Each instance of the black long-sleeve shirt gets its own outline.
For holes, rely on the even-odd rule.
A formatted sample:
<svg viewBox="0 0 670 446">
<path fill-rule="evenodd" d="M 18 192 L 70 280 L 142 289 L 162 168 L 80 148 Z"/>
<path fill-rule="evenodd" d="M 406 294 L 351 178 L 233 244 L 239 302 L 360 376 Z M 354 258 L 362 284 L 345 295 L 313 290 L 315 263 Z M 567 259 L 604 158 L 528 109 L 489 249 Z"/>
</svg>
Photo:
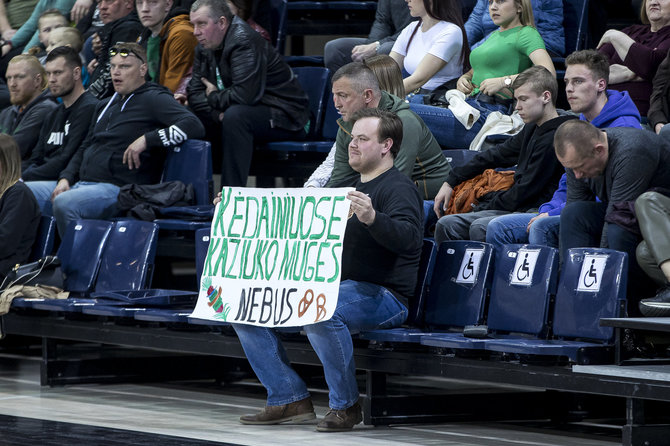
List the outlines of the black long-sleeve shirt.
<svg viewBox="0 0 670 446">
<path fill-rule="evenodd" d="M 35 240 L 40 220 L 40 212 L 39 207 L 33 194 L 23 182 L 18 182 L 5 191 L 0 198 L 0 282 L 16 264 L 25 263 L 28 259 Z"/>
<path fill-rule="evenodd" d="M 414 293 L 422 245 L 422 225 L 423 203 L 416 187 L 409 178 L 393 167 L 367 183 L 359 181 L 356 185 L 356 190 L 368 194 L 376 213 L 374 222 L 369 226 L 360 222 L 355 214 L 347 222 L 343 247 L 341 280 L 348 279 L 373 283 L 385 287 L 407 306 L 408 300 Z"/>
</svg>

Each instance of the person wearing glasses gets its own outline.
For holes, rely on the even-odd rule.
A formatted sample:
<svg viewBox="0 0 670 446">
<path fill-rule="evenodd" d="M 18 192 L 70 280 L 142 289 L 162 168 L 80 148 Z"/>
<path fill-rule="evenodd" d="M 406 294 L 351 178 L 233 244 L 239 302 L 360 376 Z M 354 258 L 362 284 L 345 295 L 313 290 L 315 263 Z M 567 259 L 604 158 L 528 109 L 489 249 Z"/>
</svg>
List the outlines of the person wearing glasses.
<svg viewBox="0 0 670 446">
<path fill-rule="evenodd" d="M 67 166 L 60 174 L 56 188 L 52 191 L 53 214 L 56 219 L 59 234 L 63 234 L 69 222 L 78 219 L 103 219 L 113 217 L 116 213 L 116 202 L 120 187 L 127 184 L 159 184 L 163 169 L 165 148 L 179 144 L 190 138 L 201 138 L 204 134 L 204 128 L 196 116 L 177 102 L 166 88 L 145 80 L 147 71 L 146 52 L 138 43 L 118 43 L 109 50 L 111 79 L 115 92 L 111 98 L 98 104 L 86 138 Z"/>
<path fill-rule="evenodd" d="M 188 105 L 208 127 L 221 128 L 221 142 L 223 158 L 221 182 L 223 186 L 246 186 L 255 143 L 282 140 L 300 140 L 306 137 L 309 114 L 309 100 L 290 68 L 274 48 L 243 20 L 233 15 L 226 2 L 214 0 L 196 0 L 191 7 L 190 20 L 194 27 L 194 34 L 199 43 L 196 52 L 192 78 L 187 88 Z"/>
</svg>

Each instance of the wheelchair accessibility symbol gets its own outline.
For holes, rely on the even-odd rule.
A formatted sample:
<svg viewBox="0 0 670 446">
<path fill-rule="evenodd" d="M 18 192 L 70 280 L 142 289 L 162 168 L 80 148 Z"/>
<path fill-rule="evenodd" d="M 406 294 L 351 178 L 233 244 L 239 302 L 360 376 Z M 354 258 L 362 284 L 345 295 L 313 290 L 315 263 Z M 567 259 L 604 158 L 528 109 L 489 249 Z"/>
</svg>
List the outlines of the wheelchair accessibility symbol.
<svg viewBox="0 0 670 446">
<path fill-rule="evenodd" d="M 601 282 L 607 259 L 607 255 L 585 255 L 581 270 L 577 287 L 577 291 L 597 292 L 600 290 Z"/>
<path fill-rule="evenodd" d="M 484 253 L 484 249 L 466 249 L 465 253 L 463 256 L 457 277 L 456 276 L 455 282 L 460 283 L 468 283 L 472 284 L 475 283 L 478 275 L 479 267 L 482 257 Z"/>
<path fill-rule="evenodd" d="M 523 248 L 518 251 L 515 264 L 510 276 L 510 284 L 528 286 L 532 285 L 532 280 L 535 268 L 540 252 L 540 250 L 523 249 Z"/>
</svg>

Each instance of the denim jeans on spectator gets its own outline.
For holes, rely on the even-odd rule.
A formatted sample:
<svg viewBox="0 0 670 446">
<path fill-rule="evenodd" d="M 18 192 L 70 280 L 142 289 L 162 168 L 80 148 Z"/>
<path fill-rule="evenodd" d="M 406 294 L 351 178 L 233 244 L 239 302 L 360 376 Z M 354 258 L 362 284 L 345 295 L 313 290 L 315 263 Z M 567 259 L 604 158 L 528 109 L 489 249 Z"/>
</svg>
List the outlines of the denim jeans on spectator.
<svg viewBox="0 0 670 446">
<path fill-rule="evenodd" d="M 367 329 L 390 328 L 402 325 L 409 311 L 384 287 L 366 282 L 346 280 L 341 282 L 336 309 L 331 319 L 303 327 L 308 338 L 324 367 L 325 376 L 329 389 L 329 406 L 334 409 L 341 410 L 352 406 L 358 399 L 359 393 L 356 381 L 351 333 Z M 249 325 L 233 324 L 247 357 L 257 376 L 268 392 L 267 405 L 273 406 L 288 404 L 308 397 L 309 393 L 304 382 L 291 367 L 285 351 L 275 329 Z"/>
<path fill-rule="evenodd" d="M 78 219 L 107 219 L 116 215 L 117 211 L 116 203 L 119 191 L 119 187 L 112 184 L 80 181 L 76 183 L 68 190 L 58 195 L 53 202 L 53 214 L 56 220 L 59 233 L 62 237 L 69 222 Z"/>
<path fill-rule="evenodd" d="M 558 248 L 558 234 L 560 222 L 560 216 L 549 216 L 536 220 L 527 232 L 527 226 L 531 219 L 538 215 L 537 213 L 515 213 L 498 217 L 489 222 L 486 234 L 486 241 L 496 246 L 500 246 L 505 244 L 524 243 L 528 243 L 548 246 Z"/>
<path fill-rule="evenodd" d="M 473 98 L 468 98 L 466 102 L 480 111 L 480 117 L 470 129 L 468 130 L 459 122 L 448 108 L 426 105 L 410 101 L 410 109 L 420 116 L 430 130 L 440 146 L 451 149 L 468 149 L 471 142 L 477 134 L 486 120 L 487 116 L 493 111 L 499 111 L 505 114 L 509 113 L 509 106 L 496 103 L 491 104 L 482 102 Z"/>
<path fill-rule="evenodd" d="M 25 182 L 26 186 L 32 191 L 40 207 L 42 214 L 49 214 L 46 209 L 51 209 L 51 195 L 57 184 L 57 181 L 29 181 Z"/>
</svg>

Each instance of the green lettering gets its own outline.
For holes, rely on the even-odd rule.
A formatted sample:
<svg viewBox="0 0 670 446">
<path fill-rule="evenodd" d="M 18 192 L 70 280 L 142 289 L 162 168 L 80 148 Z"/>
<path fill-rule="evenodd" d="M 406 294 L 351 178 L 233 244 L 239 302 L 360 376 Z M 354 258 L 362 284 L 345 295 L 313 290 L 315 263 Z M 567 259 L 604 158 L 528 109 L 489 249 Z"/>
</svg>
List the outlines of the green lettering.
<svg viewBox="0 0 670 446">
<path fill-rule="evenodd" d="M 236 279 L 238 277 L 232 274 L 233 270 L 234 265 L 235 266 L 240 243 L 240 239 L 230 239 L 230 243 L 235 245 L 235 248 L 234 255 L 224 276 L 226 278 Z"/>
<path fill-rule="evenodd" d="M 332 247 L 331 251 L 335 266 L 335 271 L 332 277 L 327 280 L 328 284 L 334 282 L 338 278 L 340 273 L 340 269 L 337 255 L 335 251 L 335 249 L 342 246 L 342 244 L 340 243 L 335 243 Z"/>
<path fill-rule="evenodd" d="M 239 196 L 232 199 L 234 200 L 233 215 L 232 215 L 229 223 L 228 234 L 229 237 L 235 237 L 239 238 L 240 234 L 233 233 L 232 228 L 235 222 L 235 220 L 239 220 L 243 219 L 243 215 L 238 213 L 238 203 L 244 201 L 246 198 Z"/>
<path fill-rule="evenodd" d="M 313 215 L 316 209 L 316 199 L 312 196 L 308 196 L 304 198 L 304 205 L 301 205 L 300 218 L 300 237 L 303 241 L 308 238 L 311 232 L 313 220 Z M 312 209 L 311 214 L 308 219 L 309 226 L 306 232 L 304 230 L 305 217 L 306 211 L 308 204 L 312 204 Z"/>
<path fill-rule="evenodd" d="M 314 217 L 322 221 L 323 229 L 320 233 L 316 234 L 311 234 L 309 238 L 313 240 L 318 239 L 322 237 L 326 230 L 326 218 L 318 213 L 318 208 L 321 203 L 325 201 L 330 201 L 332 197 L 328 196 L 324 196 L 319 199 L 316 205 L 314 212 Z"/>
<path fill-rule="evenodd" d="M 322 250 L 325 248 L 329 248 L 330 246 L 330 242 L 321 242 L 319 246 L 318 254 L 317 255 L 316 268 L 314 280 L 316 282 L 324 282 L 325 278 L 319 275 L 319 268 L 326 263 L 322 261 L 321 262 L 321 258 Z"/>
<path fill-rule="evenodd" d="M 219 212 L 217 213 L 213 227 L 213 236 L 224 236 L 224 224 L 223 215 L 227 207 L 230 202 L 230 198 L 232 189 L 228 188 L 224 188 L 222 191 L 222 200 L 219 206 Z"/>
<path fill-rule="evenodd" d="M 220 243 L 221 239 L 217 237 L 217 238 L 210 239 L 210 242 L 208 248 L 207 254 L 203 268 L 204 275 L 211 276 L 215 274 L 216 270 L 212 273 L 211 261 Z"/>
<path fill-rule="evenodd" d="M 241 237 L 244 238 L 255 238 L 255 233 L 257 228 L 258 212 L 256 214 L 256 220 L 252 221 L 254 225 L 252 229 L 251 234 L 246 235 L 246 231 L 249 224 L 251 220 L 250 215 L 250 208 L 251 202 L 255 203 L 257 211 L 259 210 L 258 198 L 254 197 L 246 197 L 246 204 L 245 213 L 244 226 Z"/>
<path fill-rule="evenodd" d="M 328 233 L 327 240 L 339 240 L 340 236 L 332 234 L 332 224 L 336 221 L 340 221 L 342 218 L 334 216 L 336 206 L 338 201 L 344 201 L 344 196 L 338 196 L 334 197 L 332 206 L 330 219 L 328 227 Z"/>
</svg>

